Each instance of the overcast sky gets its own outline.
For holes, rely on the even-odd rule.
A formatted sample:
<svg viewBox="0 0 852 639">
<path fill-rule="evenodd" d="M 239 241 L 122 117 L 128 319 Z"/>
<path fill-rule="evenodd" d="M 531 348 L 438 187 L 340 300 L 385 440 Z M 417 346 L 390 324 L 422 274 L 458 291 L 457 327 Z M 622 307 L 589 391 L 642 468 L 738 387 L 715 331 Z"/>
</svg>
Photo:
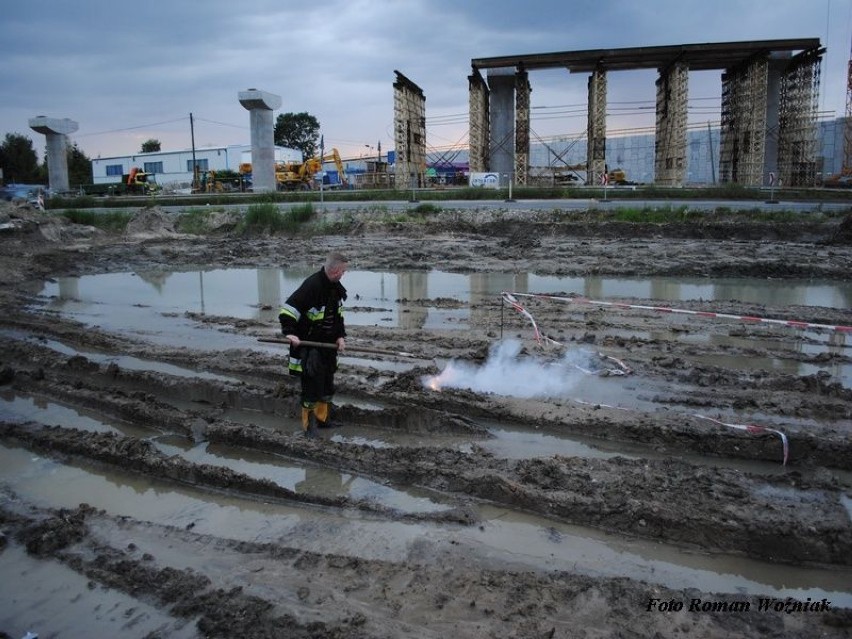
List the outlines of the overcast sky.
<svg viewBox="0 0 852 639">
<path fill-rule="evenodd" d="M 337 147 L 345 158 L 392 149 L 394 69 L 422 88 L 426 98 L 427 149 L 451 149 L 467 144 L 468 80 L 471 58 L 574 50 L 794 38 L 819 38 L 827 50 L 822 67 L 819 107 L 830 118 L 845 115 L 847 67 L 852 39 L 852 0 L 452 0 L 324 0 L 315 3 L 274 0 L 145 1 L 136 5 L 99 0 L 7 0 L 0 11 L 0 137 L 13 132 L 30 137 L 41 158 L 45 138 L 28 128 L 28 119 L 38 115 L 75 120 L 80 128 L 70 138 L 91 158 L 136 153 L 146 139 L 159 139 L 165 151 L 191 148 L 190 112 L 193 116 L 196 147 L 249 143 L 249 114 L 238 102 L 238 93 L 251 87 L 282 96 L 280 113 L 305 111 L 318 118 L 327 148 Z M 555 71 L 531 72 L 532 137 L 580 136 L 585 129 L 586 75 Z M 612 72 L 608 74 L 608 133 L 653 126 L 656 71 Z M 693 73 L 690 77 L 690 123 L 718 122 L 721 71 Z"/>
</svg>

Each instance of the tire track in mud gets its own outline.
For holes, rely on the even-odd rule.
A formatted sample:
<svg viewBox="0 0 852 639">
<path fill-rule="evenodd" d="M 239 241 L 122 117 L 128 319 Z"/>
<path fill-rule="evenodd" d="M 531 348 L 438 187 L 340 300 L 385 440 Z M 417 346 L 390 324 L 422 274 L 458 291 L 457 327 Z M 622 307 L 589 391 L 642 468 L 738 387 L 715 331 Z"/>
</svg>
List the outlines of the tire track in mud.
<svg viewBox="0 0 852 639">
<path fill-rule="evenodd" d="M 691 546 L 741 552 L 775 561 L 800 562 L 850 563 L 849 549 L 852 539 L 836 488 L 826 485 L 814 487 L 826 493 L 822 499 L 807 499 L 795 493 L 803 487 L 785 478 L 769 482 L 746 477 L 737 472 L 706 469 L 690 474 L 687 463 L 671 461 L 550 459 L 515 462 L 494 459 L 489 454 L 432 448 L 426 460 L 421 450 L 405 448 L 383 449 L 328 441 L 316 442 L 251 427 L 213 422 L 204 433 L 211 442 L 275 453 L 357 473 L 424 487 L 465 498 L 474 497 L 570 522 Z M 251 498 L 280 499 L 340 508 L 352 507 L 400 520 L 431 520 L 473 524 L 477 518 L 467 507 L 435 513 L 400 514 L 376 504 L 297 493 L 267 480 L 258 480 L 222 467 L 191 463 L 156 450 L 150 442 L 113 434 L 89 433 L 72 429 L 8 424 L 2 434 L 3 440 L 24 444 L 41 453 L 67 455 L 166 480 L 214 490 L 224 490 Z M 777 497 L 770 489 L 789 491 L 787 511 L 776 506 Z"/>
<path fill-rule="evenodd" d="M 513 462 L 496 458 L 475 447 L 468 452 L 437 447 L 377 449 L 369 446 L 328 441 L 316 442 L 250 425 L 237 425 L 199 412 L 188 414 L 154 398 L 171 396 L 190 397 L 195 393 L 218 397 L 223 404 L 259 405 L 284 412 L 294 412 L 294 395 L 269 397 L 270 388 L 229 388 L 209 379 L 204 381 L 125 371 L 112 364 L 102 368 L 80 356 L 64 357 L 42 352 L 37 360 L 52 363 L 58 382 L 42 379 L 29 383 L 23 374 L 15 386 L 113 413 L 123 419 L 199 440 L 269 452 L 373 478 L 420 486 L 459 498 L 484 500 L 568 522 L 684 545 L 739 552 L 775 561 L 849 563 L 852 537 L 836 484 L 791 477 L 765 479 L 723 469 L 699 468 L 673 460 L 588 460 L 559 458 Z M 55 450 L 152 475 L 214 489 L 229 488 L 250 496 L 271 497 L 383 512 L 379 505 L 353 504 L 343 498 L 328 500 L 298 494 L 269 482 L 238 476 L 227 468 L 214 469 L 177 459 L 164 460 L 160 452 L 124 437 L 10 428 L 3 435 L 46 451 Z M 426 414 L 431 409 L 420 408 L 413 420 L 397 411 L 343 411 L 350 423 L 368 415 L 370 422 L 392 429 L 416 430 L 416 423 L 434 426 L 446 421 L 444 428 L 456 431 L 460 422 L 449 412 Z M 476 518 L 468 509 L 426 515 L 385 512 L 389 517 L 428 517 L 471 524 Z M 117 392 L 108 384 L 117 380 L 148 391 Z M 821 497 L 805 499 L 801 492 L 805 488 L 824 492 Z M 779 507 L 778 490 L 788 492 L 786 508 Z M 106 384 L 91 386 L 79 377 L 86 370 L 85 379 Z M 404 389 L 408 384 L 402 375 L 394 384 Z M 793 541 L 779 543 L 779 535 Z"/>
<path fill-rule="evenodd" d="M 641 317 L 548 312 L 541 317 L 568 342 L 610 349 L 664 390 L 647 399 L 658 411 L 630 414 L 558 400 L 508 399 L 465 391 L 425 392 L 419 379 L 429 367 L 395 375 L 360 362 L 340 370 L 341 391 L 382 407 L 378 411 L 342 406 L 339 414 L 354 427 L 364 423 L 389 433 L 411 430 L 433 437 L 428 446 L 377 447 L 334 441 L 311 442 L 279 428 L 232 422 L 222 416 L 230 408 L 245 408 L 291 419 L 298 391 L 273 354 L 237 349 L 215 353 L 146 345 L 53 314 L 25 308 L 30 298 L 2 293 L 8 312 L 2 326 L 59 339 L 69 346 L 137 356 L 234 377 L 234 381 L 201 380 L 95 362 L 2 338 L 0 342 L 2 381 L 17 392 L 62 401 L 157 432 L 251 450 L 386 481 L 423 486 L 462 504 L 444 525 L 469 530 L 478 504 L 500 504 L 513 511 L 538 513 L 549 522 L 569 522 L 712 553 L 721 549 L 778 563 L 826 562 L 840 571 L 849 570 L 849 517 L 838 500 L 850 489 L 829 469 L 850 468 L 848 392 L 823 376 L 755 374 L 699 362 L 716 347 L 681 343 L 676 336 L 708 333 L 706 326 L 686 329 Z M 400 637 L 571 636 L 580 628 L 599 635 L 777 637 L 844 636 L 852 626 L 852 611 L 843 609 L 819 616 L 734 614 L 645 614 L 649 598 L 731 600 L 735 592 L 716 595 L 567 572 L 484 570 L 466 560 L 464 547 L 443 555 L 423 551 L 424 561 L 376 561 L 224 539 L 80 509 L 18 516 L 28 504 L 8 499 L 0 509 L 1 523 L 12 544 L 41 539 L 44 557 L 56 557 L 84 575 L 195 620 L 206 636 L 275 636 Z M 295 249 L 293 263 L 312 263 L 328 246 L 345 247 L 365 269 L 442 263 L 451 269 L 490 271 L 556 269 L 559 273 L 788 275 L 791 261 L 807 276 L 844 278 L 849 262 L 845 245 L 830 254 L 806 244 L 763 246 L 762 239 L 781 231 L 797 241 L 806 227 L 779 230 L 760 225 L 668 229 L 647 225 L 625 244 L 623 225 L 537 225 L 542 241 L 513 251 L 511 240 L 496 247 L 494 238 L 515 233 L 524 221 L 474 223 L 462 240 L 457 222 L 362 236 L 354 242 L 334 236 Z M 238 499 L 294 501 L 280 486 L 165 454 L 143 439 L 12 423 L 2 428 L 5 437 L 55 456 L 126 472 L 132 459 L 143 479 L 170 473 L 175 486 L 194 485 L 207 492 L 232 491 Z M 38 256 L 38 272 L 56 274 L 174 267 L 177 263 L 255 265 L 278 254 L 284 240 L 231 238 L 214 241 L 164 241 L 108 247 L 101 252 Z M 559 435 L 581 434 L 656 452 L 670 459 L 501 458 L 477 446 L 490 432 L 476 422 L 494 419 Z M 762 414 L 792 437 L 791 467 L 762 475 L 676 459 L 685 450 L 725 459 L 779 460 L 778 441 L 687 423 L 675 413 L 697 408 L 728 414 Z M 484 360 L 496 335 L 493 307 L 466 331 L 398 331 L 375 327 L 354 328 L 353 339 L 386 339 L 388 345 L 429 358 Z M 361 510 L 354 501 L 298 502 L 308 519 L 320 509 L 391 523 L 403 516 L 392 510 Z M 764 345 L 723 345 L 726 355 L 821 362 Z M 228 318 L 186 318 L 209 327 L 260 336 L 270 327 Z M 845 324 L 843 311 L 790 309 L 791 318 Z M 123 534 L 143 536 L 151 552 L 146 556 L 121 541 Z M 728 336 L 773 338 L 778 332 L 733 328 Z M 441 443 L 447 432 L 471 439 L 463 449 Z M 762 310 L 731 302 L 730 312 L 766 315 Z M 175 558 L 195 550 L 195 570 Z M 429 229 L 447 231 L 434 242 L 422 242 Z M 679 236 L 720 238 L 709 242 L 679 242 Z M 510 330 L 526 336 L 529 328 L 517 321 Z M 648 332 L 648 339 L 611 336 Z M 249 563 L 257 573 L 238 570 Z"/>
<path fill-rule="evenodd" d="M 206 637 L 240 637 L 283 636 L 308 639 L 337 636 L 349 639 L 367 639 L 376 636 L 359 629 L 366 619 L 356 616 L 339 624 L 328 625 L 322 622 L 300 623 L 291 615 L 278 613 L 272 603 L 257 596 L 245 593 L 240 586 L 226 590 L 215 587 L 209 577 L 197 571 L 176 569 L 170 566 L 158 567 L 152 555 L 146 555 L 140 560 L 132 557 L 128 549 L 120 550 L 98 542 L 91 534 L 86 520 L 96 515 L 94 510 L 86 505 L 70 511 L 60 511 L 56 514 L 42 513 L 40 519 L 22 517 L 0 511 L 5 524 L 15 524 L 15 536 L 33 556 L 57 558 L 73 569 L 107 588 L 115 588 L 138 598 L 153 599 L 173 616 L 195 620 L 198 630 Z"/>
<path fill-rule="evenodd" d="M 563 571 L 537 572 L 481 568 L 449 550 L 443 560 L 401 563 L 316 553 L 269 543 L 237 542 L 125 518 L 116 519 L 86 506 L 70 510 L 17 512 L 0 507 L 0 522 L 36 556 L 54 558 L 103 586 L 123 591 L 137 598 L 156 601 L 172 616 L 195 620 L 198 628 L 207 637 L 272 636 L 349 639 L 482 636 L 478 628 L 496 621 L 501 629 L 495 636 L 517 637 L 571 636 L 580 625 L 588 632 L 630 633 L 636 621 L 632 610 L 646 610 L 650 600 L 679 601 L 684 593 L 623 578 L 596 578 Z M 675 622 L 682 633 L 695 636 L 716 634 L 744 638 L 766 633 L 779 638 L 802 636 L 815 629 L 809 616 L 759 616 L 739 610 L 717 615 L 673 614 L 646 619 L 651 629 L 661 634 Z M 828 634 L 832 628 L 852 627 L 852 611 L 839 608 L 819 617 L 819 629 Z M 758 608 L 759 597 L 741 595 L 737 600 Z M 689 593 L 693 600 L 712 601 L 712 596 L 696 591 Z M 166 546 L 171 549 L 160 556 L 147 551 Z M 619 606 L 602 605 L 608 601 L 622 602 Z M 217 570 L 208 562 L 215 555 Z"/>
</svg>

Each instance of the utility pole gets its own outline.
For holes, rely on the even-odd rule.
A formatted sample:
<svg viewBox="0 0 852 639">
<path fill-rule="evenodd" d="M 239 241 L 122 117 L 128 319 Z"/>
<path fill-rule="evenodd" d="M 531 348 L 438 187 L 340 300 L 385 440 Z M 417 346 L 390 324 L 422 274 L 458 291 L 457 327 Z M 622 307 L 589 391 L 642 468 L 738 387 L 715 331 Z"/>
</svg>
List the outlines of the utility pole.
<svg viewBox="0 0 852 639">
<path fill-rule="evenodd" d="M 848 62 L 847 75 L 847 85 L 846 106 L 845 119 L 844 142 L 844 153 L 843 166 L 841 170 L 842 174 L 847 175 L 852 174 L 852 46 L 850 46 L 850 58 Z"/>
<path fill-rule="evenodd" d="M 193 115 L 190 111 L 191 144 L 192 146 L 192 173 L 193 175 L 191 192 L 197 191 L 198 187 L 198 173 L 196 159 L 195 149 L 194 126 Z"/>
<path fill-rule="evenodd" d="M 712 184 L 716 184 L 715 164 L 715 160 L 713 148 L 713 144 L 711 126 L 709 120 L 707 124 L 708 130 L 708 140 L 710 155 L 710 161 L 712 180 Z"/>
</svg>

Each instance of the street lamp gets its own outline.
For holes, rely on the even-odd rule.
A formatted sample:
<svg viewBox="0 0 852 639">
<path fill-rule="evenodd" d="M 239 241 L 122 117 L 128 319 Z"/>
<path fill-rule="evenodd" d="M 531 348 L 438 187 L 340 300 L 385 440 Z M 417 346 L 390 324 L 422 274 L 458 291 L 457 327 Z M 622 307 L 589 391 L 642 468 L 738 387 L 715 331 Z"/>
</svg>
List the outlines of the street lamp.
<svg viewBox="0 0 852 639">
<path fill-rule="evenodd" d="M 376 151 L 376 147 L 372 145 L 368 144 L 363 145 L 370 150 L 369 158 L 370 157 L 372 157 L 372 152 Z M 381 161 L 381 145 L 379 141 L 379 144 L 378 149 L 376 157 L 376 161 L 379 162 Z"/>
</svg>

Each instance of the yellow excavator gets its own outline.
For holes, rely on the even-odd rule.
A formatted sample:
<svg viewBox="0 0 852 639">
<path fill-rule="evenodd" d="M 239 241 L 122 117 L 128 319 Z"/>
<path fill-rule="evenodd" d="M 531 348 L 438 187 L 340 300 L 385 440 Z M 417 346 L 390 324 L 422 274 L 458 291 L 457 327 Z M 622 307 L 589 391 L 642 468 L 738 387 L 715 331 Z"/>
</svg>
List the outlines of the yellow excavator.
<svg viewBox="0 0 852 639">
<path fill-rule="evenodd" d="M 331 152 L 321 157 L 317 156 L 300 163 L 275 163 L 275 175 L 277 191 L 312 190 L 314 187 L 314 176 L 322 170 L 324 162 L 333 161 L 337 169 L 341 187 L 347 184 L 344 175 L 344 167 L 338 151 L 335 147 Z M 251 173 L 252 168 L 250 163 L 242 163 L 240 167 L 240 173 L 245 174 Z"/>
</svg>

